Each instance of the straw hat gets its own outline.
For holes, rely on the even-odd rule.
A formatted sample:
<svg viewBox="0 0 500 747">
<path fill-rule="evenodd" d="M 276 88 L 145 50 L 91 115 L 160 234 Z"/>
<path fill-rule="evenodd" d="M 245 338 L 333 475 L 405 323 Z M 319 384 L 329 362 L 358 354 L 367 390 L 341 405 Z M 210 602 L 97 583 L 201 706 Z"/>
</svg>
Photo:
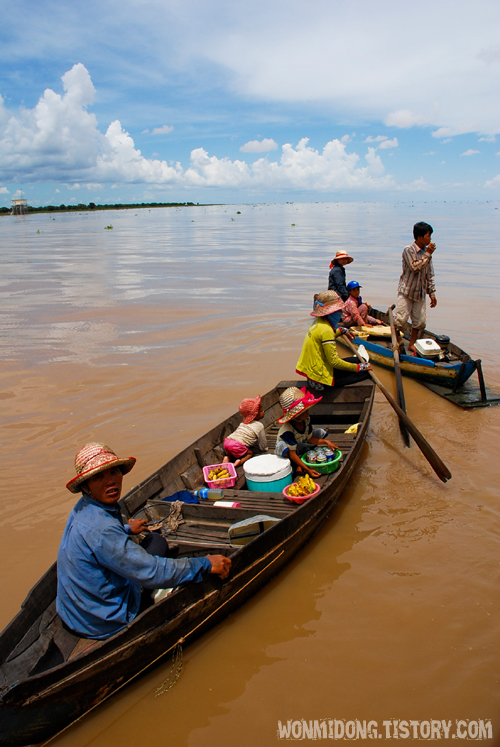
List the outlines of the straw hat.
<svg viewBox="0 0 500 747">
<path fill-rule="evenodd" d="M 314 295 L 314 308 L 310 315 L 317 317 L 325 316 L 336 311 L 343 309 L 345 305 L 344 301 L 340 297 L 334 290 L 327 290 Z"/>
<path fill-rule="evenodd" d="M 136 462 L 136 458 L 132 457 L 124 458 L 119 458 L 109 447 L 102 443 L 96 443 L 92 442 L 85 445 L 77 452 L 75 459 L 75 464 L 76 476 L 69 481 L 66 486 L 70 492 L 75 493 L 81 492 L 80 484 L 90 478 L 101 472 L 113 467 L 120 467 L 123 474 L 127 474 L 132 469 Z"/>
<path fill-rule="evenodd" d="M 279 401 L 285 414 L 277 422 L 283 424 L 292 419 L 301 412 L 317 404 L 323 397 L 316 398 L 311 394 L 305 391 L 305 386 L 301 389 L 294 387 L 288 387 L 280 396 Z"/>
<path fill-rule="evenodd" d="M 243 417 L 243 423 L 246 424 L 250 423 L 254 421 L 258 415 L 260 409 L 261 403 L 261 397 L 259 394 L 255 399 L 249 398 L 244 399 L 239 406 L 239 411 Z"/>
<path fill-rule="evenodd" d="M 334 260 L 347 259 L 349 261 L 345 264 L 351 264 L 354 260 L 353 258 L 349 256 L 348 252 L 344 250 L 338 250 L 333 261 L 332 262 L 332 264 Z"/>
</svg>

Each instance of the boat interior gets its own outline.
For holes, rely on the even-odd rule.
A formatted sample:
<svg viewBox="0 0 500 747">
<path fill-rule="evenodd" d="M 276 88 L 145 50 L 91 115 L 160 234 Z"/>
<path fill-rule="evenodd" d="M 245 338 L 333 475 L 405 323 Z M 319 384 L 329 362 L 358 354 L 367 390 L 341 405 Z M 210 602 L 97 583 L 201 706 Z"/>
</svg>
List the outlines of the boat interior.
<svg viewBox="0 0 500 747">
<path fill-rule="evenodd" d="M 240 417 L 237 413 L 190 447 L 189 454 L 181 453 L 173 462 L 182 460 L 184 454 L 190 462 L 182 472 L 177 471 L 173 481 L 167 481 L 167 474 L 162 478 L 161 469 L 156 475 L 156 485 L 142 484 L 123 498 L 125 513 L 136 518 L 145 518 L 150 522 L 165 522 L 158 529 L 176 549 L 179 555 L 202 555 L 212 550 L 229 556 L 239 548 L 230 541 L 229 528 L 238 522 L 262 515 L 280 519 L 297 510 L 299 506 L 280 493 L 248 490 L 243 467 L 238 466 L 235 487 L 224 489 L 223 501 L 239 503 L 241 508 L 215 507 L 211 501 L 204 500 L 199 504 L 182 504 L 182 522 L 173 531 L 166 527 L 171 507 L 164 499 L 179 490 L 193 491 L 206 486 L 202 471 L 203 466 L 221 463 L 224 455 L 223 440 L 239 425 Z M 330 393 L 310 411 L 311 423 L 328 431 L 329 437 L 342 452 L 339 468 L 341 469 L 357 439 L 357 433 L 345 433 L 352 426 L 365 420 L 373 385 L 368 379 L 360 384 L 349 386 Z M 267 453 L 273 454 L 280 425 L 277 421 L 282 414 L 278 396 L 288 386 L 296 386 L 299 382 L 283 382 L 272 392 L 262 398 L 265 412 L 264 424 L 268 443 Z M 336 472 L 315 478 L 315 482 L 321 487 L 335 479 Z"/>
<path fill-rule="evenodd" d="M 447 336 L 443 335 L 438 335 L 425 329 L 419 337 L 433 340 L 438 344 L 441 349 L 441 353 L 431 359 L 434 365 L 440 367 L 445 367 L 451 364 L 459 364 L 470 360 L 470 356 L 457 346 L 453 344 Z M 383 334 L 377 333 L 377 326 L 370 327 L 363 327 L 358 333 L 358 337 L 365 339 L 392 351 L 392 343 L 391 336 L 385 330 Z M 410 359 L 414 356 L 408 354 L 408 349 L 411 332 L 411 327 L 408 322 L 403 329 L 403 336 L 401 340 L 401 344 L 404 350 L 400 350 L 401 355 L 407 355 Z M 374 317 L 381 320 L 387 328 L 389 324 L 389 315 L 376 309 L 370 308 L 370 314 Z M 418 355 L 418 357 L 424 360 L 428 359 L 423 355 Z"/>
</svg>

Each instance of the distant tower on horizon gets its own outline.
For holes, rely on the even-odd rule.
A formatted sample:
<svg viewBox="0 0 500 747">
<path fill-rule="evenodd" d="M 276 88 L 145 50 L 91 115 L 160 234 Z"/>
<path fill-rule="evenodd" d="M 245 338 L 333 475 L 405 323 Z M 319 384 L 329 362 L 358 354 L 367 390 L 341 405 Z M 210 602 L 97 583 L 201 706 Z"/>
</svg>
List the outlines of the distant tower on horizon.
<svg viewBox="0 0 500 747">
<path fill-rule="evenodd" d="M 11 199 L 11 215 L 23 215 L 27 214 L 28 210 L 28 204 L 26 199 L 23 198 Z"/>
</svg>

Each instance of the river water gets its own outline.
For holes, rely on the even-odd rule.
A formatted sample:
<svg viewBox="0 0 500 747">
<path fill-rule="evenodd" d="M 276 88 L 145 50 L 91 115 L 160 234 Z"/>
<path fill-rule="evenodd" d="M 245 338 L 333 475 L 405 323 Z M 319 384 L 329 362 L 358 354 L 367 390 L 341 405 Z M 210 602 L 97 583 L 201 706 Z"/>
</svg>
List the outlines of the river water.
<svg viewBox="0 0 500 747">
<path fill-rule="evenodd" d="M 363 285 L 363 297 L 382 310 L 394 302 L 403 246 L 411 241 L 412 223 L 422 219 L 434 225 L 437 308 L 428 311 L 428 328 L 444 333 L 482 363 L 488 384 L 500 389 L 499 306 L 499 202 L 377 203 L 373 202 L 218 206 L 0 218 L 0 381 L 1 421 L 0 626 L 7 624 L 36 580 L 54 560 L 73 497 L 63 486 L 73 475 L 74 452 L 88 440 L 106 441 L 121 455 L 135 455 L 139 462 L 123 483 L 126 491 L 236 408 L 242 398 L 270 390 L 278 380 L 293 378 L 314 292 L 327 288 L 328 264 L 337 249 L 347 249 L 356 260 L 346 271 Z M 394 741 L 386 736 L 383 720 L 492 720 L 494 744 L 499 744 L 500 608 L 498 591 L 500 516 L 498 469 L 500 407 L 464 411 L 405 378 L 408 413 L 454 475 L 446 485 L 439 481 L 415 445 L 404 450 L 393 411 L 378 393 L 359 469 L 327 523 L 287 569 L 236 613 L 185 651 L 183 676 L 169 692 L 155 699 L 154 690 L 169 674 L 170 662 L 147 674 L 53 741 L 58 747 L 215 746 L 267 747 L 278 743 L 278 720 L 377 720 L 383 744 Z M 393 389 L 392 374 L 376 370 L 386 387 Z"/>
</svg>

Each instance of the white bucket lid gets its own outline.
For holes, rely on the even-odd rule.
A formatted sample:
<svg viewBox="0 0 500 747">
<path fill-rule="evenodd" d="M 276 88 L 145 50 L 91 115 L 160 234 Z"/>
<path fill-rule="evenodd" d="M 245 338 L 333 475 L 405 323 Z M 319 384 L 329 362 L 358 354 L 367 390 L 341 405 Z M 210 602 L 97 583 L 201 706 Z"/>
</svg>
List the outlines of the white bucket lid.
<svg viewBox="0 0 500 747">
<path fill-rule="evenodd" d="M 243 464 L 244 472 L 250 479 L 255 478 L 280 479 L 287 476 L 291 470 L 291 464 L 289 459 L 285 459 L 272 454 L 265 454 L 250 458 Z"/>
</svg>

